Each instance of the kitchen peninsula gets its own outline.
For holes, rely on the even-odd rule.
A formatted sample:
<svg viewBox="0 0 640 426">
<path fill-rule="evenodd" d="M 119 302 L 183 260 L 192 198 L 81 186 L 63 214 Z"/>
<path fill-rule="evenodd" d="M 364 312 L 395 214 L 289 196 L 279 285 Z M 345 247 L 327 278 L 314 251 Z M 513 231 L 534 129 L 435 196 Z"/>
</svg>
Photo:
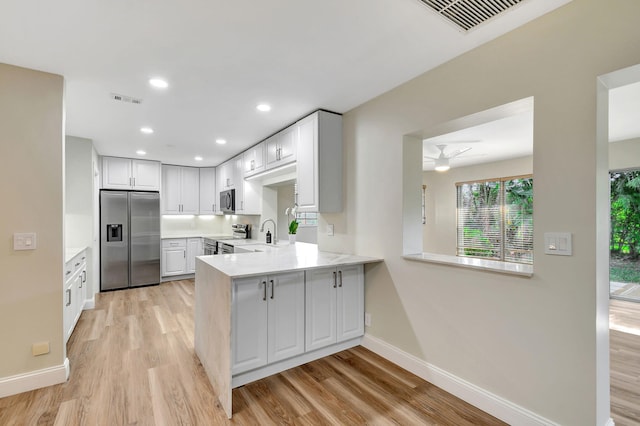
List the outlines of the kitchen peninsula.
<svg viewBox="0 0 640 426">
<path fill-rule="evenodd" d="M 360 344 L 364 329 L 364 264 L 383 261 L 377 258 L 322 252 L 313 244 L 298 243 L 278 245 L 257 245 L 258 252 L 197 257 L 196 269 L 195 302 L 195 350 L 228 418 L 232 417 L 232 389 L 279 372 Z"/>
</svg>

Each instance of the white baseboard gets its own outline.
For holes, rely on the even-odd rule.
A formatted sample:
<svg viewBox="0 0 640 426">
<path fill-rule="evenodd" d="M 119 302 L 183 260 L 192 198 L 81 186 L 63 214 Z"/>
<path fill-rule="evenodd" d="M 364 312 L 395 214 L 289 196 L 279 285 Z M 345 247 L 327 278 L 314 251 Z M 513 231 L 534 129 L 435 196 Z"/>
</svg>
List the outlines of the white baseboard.
<svg viewBox="0 0 640 426">
<path fill-rule="evenodd" d="M 83 310 L 95 309 L 95 295 L 94 297 L 90 299 L 86 299 L 83 306 Z"/>
<path fill-rule="evenodd" d="M 24 374 L 15 375 L 10 377 L 0 378 L 0 398 L 9 396 L 65 382 L 69 376 L 69 359 L 65 358 L 64 364 L 44 369 L 32 371 Z"/>
<path fill-rule="evenodd" d="M 509 424 L 524 426 L 558 426 L 558 424 L 475 385 L 410 354 L 403 351 L 371 335 L 365 334 L 362 342 L 362 346 L 418 376 L 499 419 Z"/>
</svg>

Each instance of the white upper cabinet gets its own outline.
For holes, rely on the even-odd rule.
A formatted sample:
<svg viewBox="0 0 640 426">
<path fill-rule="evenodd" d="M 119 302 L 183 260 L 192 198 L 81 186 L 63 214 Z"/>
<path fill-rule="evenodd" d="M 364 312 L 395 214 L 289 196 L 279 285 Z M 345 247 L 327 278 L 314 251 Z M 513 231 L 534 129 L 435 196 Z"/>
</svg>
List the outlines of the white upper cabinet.
<svg viewBox="0 0 640 426">
<path fill-rule="evenodd" d="M 342 150 L 342 119 L 340 115 L 323 111 L 319 111 L 297 122 L 297 127 L 299 132 L 297 140 L 297 167 L 298 211 L 307 212 L 333 213 L 342 211 Z"/>
<path fill-rule="evenodd" d="M 162 207 L 163 214 L 199 214 L 199 199 L 200 195 L 199 184 L 199 168 L 167 165 L 162 165 Z"/>
<path fill-rule="evenodd" d="M 199 213 L 205 215 L 212 215 L 219 211 L 218 201 L 219 201 L 218 191 L 216 185 L 216 168 L 212 167 L 200 168 L 199 187 L 200 198 L 199 199 Z"/>
<path fill-rule="evenodd" d="M 236 172 L 235 171 L 236 163 L 235 159 L 231 159 L 222 164 L 217 167 L 217 173 L 216 178 L 217 180 L 218 192 L 234 188 L 234 180 Z"/>
<path fill-rule="evenodd" d="M 154 161 L 133 159 L 114 157 L 102 157 L 102 188 L 107 189 L 135 190 L 152 191 L 159 191 L 161 179 L 161 163 Z"/>
<path fill-rule="evenodd" d="M 244 164 L 243 169 L 244 173 L 244 177 L 248 177 L 261 172 L 265 171 L 265 141 L 259 144 L 250 148 L 243 153 L 243 162 Z"/>
<path fill-rule="evenodd" d="M 290 163 L 296 160 L 296 154 L 298 133 L 298 129 L 296 125 L 294 125 L 265 140 L 266 158 L 266 170 Z"/>
</svg>

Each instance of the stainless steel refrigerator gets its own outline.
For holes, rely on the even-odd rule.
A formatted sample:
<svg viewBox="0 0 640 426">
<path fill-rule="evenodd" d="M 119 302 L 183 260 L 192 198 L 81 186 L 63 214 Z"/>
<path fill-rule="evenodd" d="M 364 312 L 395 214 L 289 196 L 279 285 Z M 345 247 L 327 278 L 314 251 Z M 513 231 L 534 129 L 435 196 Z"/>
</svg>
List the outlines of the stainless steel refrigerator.
<svg viewBox="0 0 640 426">
<path fill-rule="evenodd" d="M 101 284 L 101 291 L 128 288 L 156 284 L 160 284 L 160 254 L 161 250 L 160 229 L 160 213 L 159 194 L 154 192 L 117 191 L 103 190 L 100 192 Z"/>
</svg>

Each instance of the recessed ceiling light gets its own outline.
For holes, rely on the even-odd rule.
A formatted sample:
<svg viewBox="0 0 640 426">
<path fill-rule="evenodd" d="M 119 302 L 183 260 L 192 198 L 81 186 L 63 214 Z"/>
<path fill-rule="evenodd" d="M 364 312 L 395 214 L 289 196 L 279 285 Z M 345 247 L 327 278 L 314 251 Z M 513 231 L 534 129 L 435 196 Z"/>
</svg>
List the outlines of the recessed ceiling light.
<svg viewBox="0 0 640 426">
<path fill-rule="evenodd" d="M 271 106 L 263 103 L 264 104 L 258 104 L 256 108 L 260 111 L 263 112 L 267 112 L 271 110 Z"/>
<path fill-rule="evenodd" d="M 137 149 L 136 154 L 141 155 L 146 155 L 146 151 L 142 150 L 138 150 Z"/>
<path fill-rule="evenodd" d="M 216 139 L 216 143 L 222 145 L 226 144 L 226 140 L 224 139 Z"/>
<path fill-rule="evenodd" d="M 152 128 L 148 127 L 142 127 L 141 126 L 140 131 L 145 134 L 150 134 L 154 133 L 154 130 Z"/>
<path fill-rule="evenodd" d="M 204 158 L 200 156 L 196 156 L 193 158 L 197 161 L 202 161 L 203 159 Z"/>
<path fill-rule="evenodd" d="M 150 85 L 155 88 L 164 89 L 168 87 L 168 83 L 166 80 L 159 78 L 152 78 L 148 81 Z"/>
</svg>

